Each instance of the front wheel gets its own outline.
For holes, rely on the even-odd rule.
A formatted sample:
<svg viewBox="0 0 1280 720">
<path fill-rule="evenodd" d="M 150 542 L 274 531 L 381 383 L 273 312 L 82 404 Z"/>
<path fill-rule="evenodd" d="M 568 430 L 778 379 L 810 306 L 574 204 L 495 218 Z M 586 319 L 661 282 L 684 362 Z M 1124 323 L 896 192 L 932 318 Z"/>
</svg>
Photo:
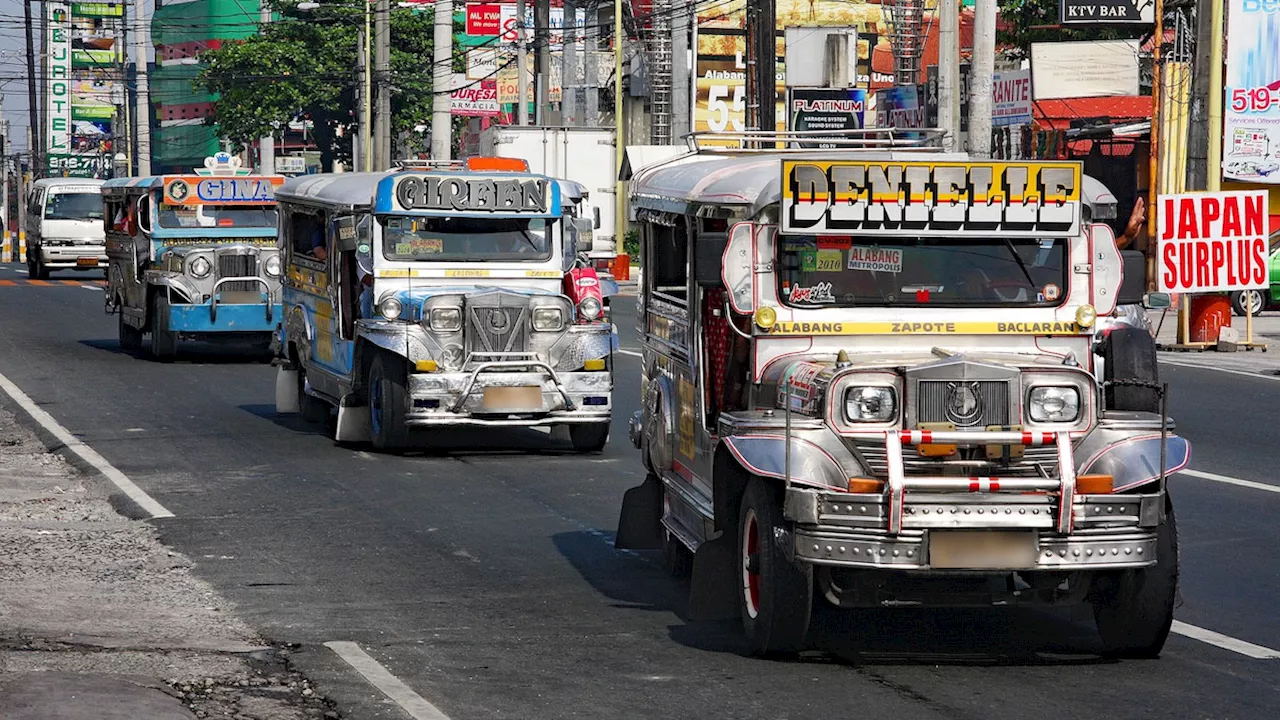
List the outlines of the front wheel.
<svg viewBox="0 0 1280 720">
<path fill-rule="evenodd" d="M 1230 300 L 1233 313 L 1238 316 L 1244 316 L 1250 314 L 1256 316 L 1261 313 L 1265 305 L 1265 299 L 1262 291 L 1255 289 L 1231 293 Z"/>
<path fill-rule="evenodd" d="M 806 565 L 798 565 L 787 558 L 782 545 L 792 537 L 790 524 L 783 518 L 780 504 L 766 482 L 759 477 L 751 479 L 742 501 L 738 532 L 738 558 L 741 569 L 741 582 L 738 594 L 742 621 L 749 642 L 755 652 L 764 656 L 795 653 L 803 649 L 808 631 L 813 601 L 812 569 Z"/>
<path fill-rule="evenodd" d="M 1166 498 L 1167 518 L 1157 529 L 1156 564 L 1148 568 L 1104 574 L 1096 578 L 1092 599 L 1093 613 L 1102 642 L 1104 655 L 1117 658 L 1152 659 L 1159 656 L 1170 632 L 1179 577 L 1179 555 L 1176 522 L 1171 502 Z"/>
<path fill-rule="evenodd" d="M 160 293 L 156 293 L 152 299 L 151 328 L 151 356 L 156 360 L 163 362 L 172 362 L 177 355 L 178 333 L 169 330 L 169 301 Z"/>
<path fill-rule="evenodd" d="M 608 441 L 610 429 L 610 422 L 593 424 L 573 425 L 569 427 L 570 440 L 575 451 L 590 453 L 597 453 L 602 451 Z"/>
<path fill-rule="evenodd" d="M 409 435 L 405 417 L 408 403 L 406 372 L 403 363 L 385 353 L 380 353 L 372 359 L 367 377 L 368 405 L 372 445 L 379 450 L 393 452 L 407 448 Z"/>
</svg>

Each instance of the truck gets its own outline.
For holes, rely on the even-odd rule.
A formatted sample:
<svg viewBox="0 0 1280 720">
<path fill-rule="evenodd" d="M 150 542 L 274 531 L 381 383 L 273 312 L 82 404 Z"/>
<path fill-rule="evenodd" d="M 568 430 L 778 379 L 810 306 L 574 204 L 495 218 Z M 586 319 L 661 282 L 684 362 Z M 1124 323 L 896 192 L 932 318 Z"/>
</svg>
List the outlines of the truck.
<svg viewBox="0 0 1280 720">
<path fill-rule="evenodd" d="M 616 185 L 618 173 L 614 130 L 607 128 L 531 126 L 493 126 L 482 131 L 479 144 L 481 156 L 494 156 L 523 159 L 527 162 L 531 173 L 573 181 L 585 187 L 587 195 L 583 200 L 582 215 L 593 220 L 592 246 L 585 253 L 598 272 L 609 273 L 609 264 L 617 257 L 619 244 L 616 232 Z"/>
</svg>

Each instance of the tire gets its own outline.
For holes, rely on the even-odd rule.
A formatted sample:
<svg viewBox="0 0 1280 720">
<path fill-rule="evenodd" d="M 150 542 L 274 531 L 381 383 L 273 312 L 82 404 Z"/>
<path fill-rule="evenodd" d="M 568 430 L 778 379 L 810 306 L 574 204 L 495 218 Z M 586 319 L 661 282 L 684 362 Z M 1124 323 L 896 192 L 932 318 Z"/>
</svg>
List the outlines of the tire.
<svg viewBox="0 0 1280 720">
<path fill-rule="evenodd" d="M 28 249 L 26 262 L 27 268 L 28 279 L 38 279 L 38 273 L 37 262 L 38 252 Z"/>
<path fill-rule="evenodd" d="M 29 268 L 29 279 L 47 280 L 50 276 L 50 270 L 42 261 L 40 255 L 40 250 L 37 248 L 34 254 L 34 265 Z"/>
<path fill-rule="evenodd" d="M 575 451 L 587 453 L 598 453 L 603 450 L 609 438 L 610 430 L 610 422 L 602 423 L 569 425 L 569 433 L 572 446 Z"/>
<path fill-rule="evenodd" d="M 322 400 L 306 394 L 305 390 L 306 384 L 305 373 L 300 364 L 297 373 L 298 406 L 300 415 L 304 422 L 315 424 L 324 423 L 330 418 L 330 406 Z"/>
<path fill-rule="evenodd" d="M 803 649 L 808 631 L 813 603 L 812 567 L 794 564 L 785 555 L 777 539 L 778 533 L 790 538 L 790 525 L 783 519 L 780 505 L 770 487 L 757 477 L 750 480 L 741 505 L 738 529 L 738 561 L 742 571 L 738 594 L 742 623 L 749 643 L 755 653 L 764 656 L 793 654 Z"/>
<path fill-rule="evenodd" d="M 151 313 L 151 336 L 150 353 L 152 358 L 161 362 L 171 362 L 176 358 L 178 341 L 177 333 L 168 330 L 168 303 L 159 292 L 152 296 Z"/>
<path fill-rule="evenodd" d="M 396 452 L 404 450 L 408 445 L 408 429 L 405 423 L 408 399 L 406 372 L 402 361 L 385 353 L 378 353 L 371 362 L 367 378 L 368 408 L 370 415 L 370 433 L 374 448 L 381 451 Z"/>
<path fill-rule="evenodd" d="M 1266 298 L 1262 290 L 1249 290 L 1231 293 L 1230 300 L 1233 314 L 1237 316 L 1246 316 L 1248 312 L 1247 302 L 1253 306 L 1253 316 L 1258 316 L 1262 311 L 1266 309 Z"/>
<path fill-rule="evenodd" d="M 142 330 L 131 326 L 127 323 L 122 312 L 118 315 L 118 334 L 119 344 L 122 351 L 131 355 L 137 354 L 141 350 L 143 342 L 143 334 Z"/>
<path fill-rule="evenodd" d="M 1157 529 L 1156 565 L 1144 569 L 1105 574 L 1095 578 L 1092 601 L 1094 617 L 1103 645 L 1103 654 L 1108 657 L 1134 659 L 1153 659 L 1159 656 L 1170 631 L 1178 586 L 1179 568 L 1178 536 L 1172 502 L 1166 497 L 1167 518 Z"/>
<path fill-rule="evenodd" d="M 1147 385 L 1110 384 L 1106 386 L 1105 397 L 1107 408 L 1113 410 L 1159 413 L 1160 407 L 1159 378 L 1155 343 L 1150 334 L 1143 329 L 1128 327 L 1118 327 L 1111 331 L 1103 345 L 1102 352 L 1104 360 L 1104 379 L 1109 383 L 1139 382 Z"/>
</svg>

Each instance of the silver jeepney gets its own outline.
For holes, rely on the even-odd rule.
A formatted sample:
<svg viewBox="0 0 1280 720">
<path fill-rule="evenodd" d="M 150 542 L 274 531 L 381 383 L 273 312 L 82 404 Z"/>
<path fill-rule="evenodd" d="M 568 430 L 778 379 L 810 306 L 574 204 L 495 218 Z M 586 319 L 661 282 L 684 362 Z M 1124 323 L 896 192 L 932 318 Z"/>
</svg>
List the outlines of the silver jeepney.
<svg viewBox="0 0 1280 720">
<path fill-rule="evenodd" d="M 1171 431 L 1156 373 L 1154 343 L 1145 330 L 1108 322 L 1106 337 L 1096 329 L 1120 304 L 1144 302 L 1142 278 L 1122 280 L 1123 258 L 1108 227 L 1081 220 L 1088 199 L 1078 163 L 983 162 L 939 151 L 931 133 L 896 138 L 891 131 L 863 131 L 834 139 L 834 151 L 791 150 L 799 136 L 769 137 L 786 150 L 709 149 L 694 135 L 691 154 L 637 171 L 629 187 L 641 231 L 645 279 L 640 291 L 640 333 L 644 347 L 642 409 L 631 421 L 631 434 L 650 476 L 625 497 L 617 546 L 662 549 L 674 568 L 693 569 L 691 605 L 699 617 L 740 616 L 753 648 L 764 654 L 803 648 L 815 593 L 840 606 L 917 605 L 1091 604 L 1106 651 L 1118 655 L 1158 655 L 1171 624 L 1178 549 L 1165 477 L 1189 462 L 1190 445 Z"/>
</svg>

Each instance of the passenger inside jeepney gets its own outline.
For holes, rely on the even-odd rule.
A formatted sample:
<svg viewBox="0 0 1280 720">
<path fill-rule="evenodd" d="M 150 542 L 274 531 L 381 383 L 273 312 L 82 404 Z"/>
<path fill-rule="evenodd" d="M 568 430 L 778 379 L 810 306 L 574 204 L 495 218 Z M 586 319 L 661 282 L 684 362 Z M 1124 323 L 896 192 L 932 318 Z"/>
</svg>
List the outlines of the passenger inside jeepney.
<svg viewBox="0 0 1280 720">
<path fill-rule="evenodd" d="M 402 218 L 392 217 L 384 219 L 383 238 L 383 253 L 389 260 L 430 261 L 533 261 L 550 259 L 550 221 L 542 218 L 493 218 L 459 217 Z"/>
</svg>

